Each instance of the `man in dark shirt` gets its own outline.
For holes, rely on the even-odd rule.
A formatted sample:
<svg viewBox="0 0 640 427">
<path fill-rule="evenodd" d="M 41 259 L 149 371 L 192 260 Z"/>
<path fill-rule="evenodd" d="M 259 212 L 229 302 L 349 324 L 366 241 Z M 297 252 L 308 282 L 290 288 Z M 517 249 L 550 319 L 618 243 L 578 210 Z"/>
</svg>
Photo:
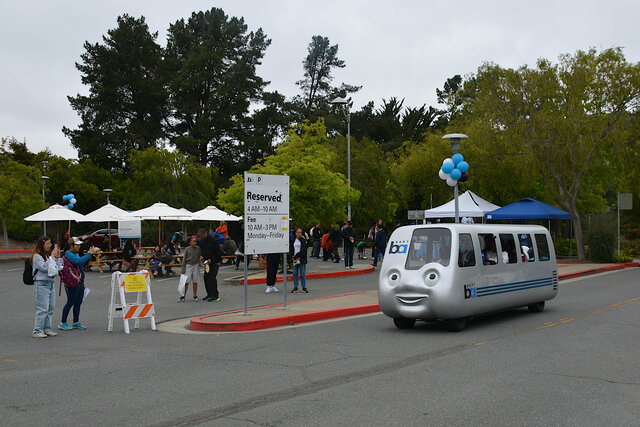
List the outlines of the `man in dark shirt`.
<svg viewBox="0 0 640 427">
<path fill-rule="evenodd" d="M 217 285 L 217 275 L 221 258 L 221 250 L 217 239 L 208 234 L 206 230 L 202 229 L 199 229 L 197 234 L 200 239 L 198 245 L 201 249 L 203 259 L 205 268 L 204 279 L 205 287 L 207 294 L 203 301 L 220 301 Z"/>
<path fill-rule="evenodd" d="M 342 228 L 342 235 L 344 243 L 344 253 L 345 269 L 353 269 L 353 258 L 355 246 L 356 242 L 355 241 L 357 236 L 356 232 L 353 228 L 353 221 L 349 220 L 346 227 Z"/>
<path fill-rule="evenodd" d="M 340 257 L 338 249 L 342 242 L 342 235 L 340 227 L 340 225 L 337 226 L 339 227 L 335 229 L 331 232 L 330 237 L 332 244 L 332 249 L 334 256 L 334 263 L 339 263 L 340 261 Z"/>
</svg>

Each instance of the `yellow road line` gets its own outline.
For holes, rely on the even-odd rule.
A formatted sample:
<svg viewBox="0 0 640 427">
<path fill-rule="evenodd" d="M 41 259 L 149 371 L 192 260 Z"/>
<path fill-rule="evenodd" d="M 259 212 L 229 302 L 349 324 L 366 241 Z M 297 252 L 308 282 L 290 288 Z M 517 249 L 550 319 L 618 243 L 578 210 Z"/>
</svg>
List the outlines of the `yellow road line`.
<svg viewBox="0 0 640 427">
<path fill-rule="evenodd" d="M 626 305 L 631 303 L 640 301 L 640 297 L 636 297 L 628 300 L 617 303 L 601 308 L 597 309 L 581 314 L 571 317 L 561 319 L 557 322 L 547 322 L 542 326 L 535 328 L 538 330 L 547 328 L 570 322 L 577 319 L 588 316 L 601 313 L 608 310 Z"/>
</svg>

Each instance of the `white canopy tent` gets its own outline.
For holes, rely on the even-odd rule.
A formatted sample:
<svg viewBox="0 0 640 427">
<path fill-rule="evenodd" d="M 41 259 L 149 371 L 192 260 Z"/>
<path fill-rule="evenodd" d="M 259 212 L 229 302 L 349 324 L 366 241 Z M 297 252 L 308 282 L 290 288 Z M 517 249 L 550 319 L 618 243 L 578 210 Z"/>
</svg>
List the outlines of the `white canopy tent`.
<svg viewBox="0 0 640 427">
<path fill-rule="evenodd" d="M 84 216 L 85 217 L 77 222 L 107 222 L 109 239 L 109 249 L 111 250 L 112 239 L 111 234 L 111 222 L 122 221 L 127 219 L 128 212 L 110 203 L 97 209 Z"/>
<path fill-rule="evenodd" d="M 56 236 L 59 243 L 58 221 L 69 221 L 69 232 L 70 230 L 70 221 L 72 220 L 80 223 L 84 217 L 83 215 L 73 211 L 64 206 L 57 204 L 55 204 L 46 209 L 24 218 L 25 221 L 34 222 L 38 222 L 55 221 L 57 230 Z"/>
<path fill-rule="evenodd" d="M 159 221 L 158 228 L 158 243 L 161 239 L 161 225 L 163 220 L 190 220 L 193 218 L 185 214 L 187 213 L 163 203 L 158 202 L 146 208 L 128 213 L 126 219 L 157 220 Z"/>
<path fill-rule="evenodd" d="M 499 208 L 501 207 L 483 199 L 471 191 L 469 190 L 459 196 L 459 217 L 484 217 L 485 213 Z M 453 199 L 442 205 L 425 211 L 425 218 L 444 218 L 455 217 L 455 200 Z"/>
<path fill-rule="evenodd" d="M 230 214 L 214 206 L 210 205 L 203 209 L 198 211 L 194 212 L 192 218 L 193 220 L 216 221 L 238 221 L 242 218 L 234 215 Z"/>
</svg>

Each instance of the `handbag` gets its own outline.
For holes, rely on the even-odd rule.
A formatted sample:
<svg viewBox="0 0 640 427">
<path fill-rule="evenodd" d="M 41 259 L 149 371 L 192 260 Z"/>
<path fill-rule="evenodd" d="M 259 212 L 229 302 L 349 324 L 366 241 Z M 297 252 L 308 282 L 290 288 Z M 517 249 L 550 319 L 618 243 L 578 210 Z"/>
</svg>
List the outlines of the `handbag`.
<svg viewBox="0 0 640 427">
<path fill-rule="evenodd" d="M 302 262 L 298 259 L 293 259 L 293 263 L 294 267 L 296 265 L 298 265 Z"/>
<path fill-rule="evenodd" d="M 188 279 L 188 276 L 184 274 L 181 274 L 179 279 L 178 290 L 179 296 L 181 297 L 185 296 L 185 286 Z"/>
</svg>

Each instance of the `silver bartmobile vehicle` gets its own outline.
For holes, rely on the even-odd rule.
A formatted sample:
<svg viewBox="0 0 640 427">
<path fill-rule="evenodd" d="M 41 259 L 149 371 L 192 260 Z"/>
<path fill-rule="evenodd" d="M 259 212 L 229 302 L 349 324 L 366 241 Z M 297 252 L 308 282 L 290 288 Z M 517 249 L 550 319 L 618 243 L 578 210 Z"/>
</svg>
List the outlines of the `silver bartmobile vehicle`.
<svg viewBox="0 0 640 427">
<path fill-rule="evenodd" d="M 527 306 L 532 313 L 544 311 L 545 302 L 557 296 L 558 278 L 556 257 L 549 231 L 542 226 L 520 225 L 449 224 L 432 224 L 400 227 L 393 232 L 387 245 L 379 275 L 378 294 L 380 307 L 383 313 L 393 319 L 396 326 L 401 329 L 413 328 L 416 320 L 443 321 L 450 331 L 459 331 L 465 327 L 468 319 L 478 315 L 516 307 Z"/>
</svg>

